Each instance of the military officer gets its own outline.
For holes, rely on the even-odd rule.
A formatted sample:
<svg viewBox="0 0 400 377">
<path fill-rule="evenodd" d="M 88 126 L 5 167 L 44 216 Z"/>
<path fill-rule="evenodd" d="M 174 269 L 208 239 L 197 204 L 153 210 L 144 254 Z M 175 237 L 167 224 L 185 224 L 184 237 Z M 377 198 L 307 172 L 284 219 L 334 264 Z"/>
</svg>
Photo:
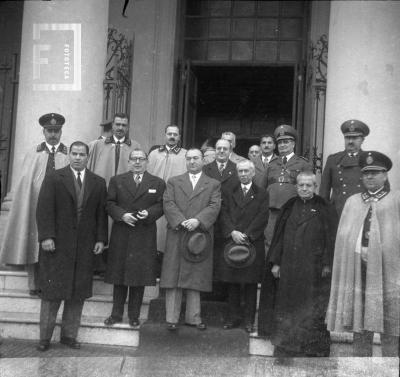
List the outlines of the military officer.
<svg viewBox="0 0 400 377">
<path fill-rule="evenodd" d="M 312 166 L 304 157 L 298 156 L 294 153 L 297 137 L 297 132 L 291 125 L 279 125 L 274 132 L 274 136 L 278 146 L 279 157 L 271 160 L 269 163 L 267 171 L 267 190 L 269 194 L 269 218 L 267 226 L 265 230 L 265 236 L 266 252 L 267 252 L 271 241 L 275 224 L 279 210 L 289 199 L 297 195 L 296 186 L 296 179 L 298 174 L 303 171 L 312 171 Z"/>
<path fill-rule="evenodd" d="M 341 126 L 341 130 L 344 136 L 345 150 L 328 156 L 325 167 L 323 171 L 319 194 L 333 205 L 339 219 L 347 198 L 356 193 L 362 192 L 362 176 L 359 164 L 359 157 L 361 150 L 361 146 L 365 138 L 370 132 L 369 127 L 361 121 L 355 119 L 351 119 L 344 122 Z"/>
</svg>

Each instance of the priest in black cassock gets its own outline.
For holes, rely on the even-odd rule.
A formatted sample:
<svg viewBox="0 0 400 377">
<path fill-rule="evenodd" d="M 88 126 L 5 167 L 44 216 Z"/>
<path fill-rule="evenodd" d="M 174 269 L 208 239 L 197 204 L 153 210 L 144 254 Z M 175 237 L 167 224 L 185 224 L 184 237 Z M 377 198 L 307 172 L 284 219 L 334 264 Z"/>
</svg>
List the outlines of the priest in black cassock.
<svg viewBox="0 0 400 377">
<path fill-rule="evenodd" d="M 334 236 L 331 231 L 329 208 L 325 200 L 315 194 L 316 188 L 315 175 L 311 172 L 301 172 L 297 178 L 297 196 L 289 200 L 282 208 L 277 221 L 268 257 L 267 268 L 261 291 L 259 318 L 259 334 L 268 336 L 275 347 L 273 356 L 329 356 L 330 344 L 330 335 L 324 322 L 329 297 L 331 264 L 333 256 Z"/>
</svg>

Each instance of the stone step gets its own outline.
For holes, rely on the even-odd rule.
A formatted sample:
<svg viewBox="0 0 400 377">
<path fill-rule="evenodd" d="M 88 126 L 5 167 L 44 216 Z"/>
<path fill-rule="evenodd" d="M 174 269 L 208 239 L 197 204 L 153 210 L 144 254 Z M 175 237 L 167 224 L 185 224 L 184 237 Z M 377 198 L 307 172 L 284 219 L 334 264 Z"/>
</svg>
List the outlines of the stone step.
<svg viewBox="0 0 400 377">
<path fill-rule="evenodd" d="M 104 326 L 104 317 L 86 316 L 82 316 L 81 324 L 78 335 L 78 341 L 85 343 L 106 345 L 136 347 L 139 347 L 139 329 L 130 327 L 128 323 L 123 323 L 110 327 Z M 9 338 L 31 340 L 39 340 L 39 313 L 12 312 L 0 311 L 0 335 L 4 338 Z M 58 317 L 56 327 L 53 336 L 52 341 L 59 341 L 60 337 L 60 329 L 61 317 Z"/>
<path fill-rule="evenodd" d="M 40 298 L 36 296 L 30 296 L 27 291 L 7 290 L 0 290 L 0 307 L 2 311 L 9 312 L 34 313 L 38 314 L 40 311 Z M 102 317 L 103 320 L 111 314 L 112 306 L 112 296 L 106 295 L 96 295 L 86 300 L 84 305 L 83 312 L 83 316 L 91 316 Z M 144 298 L 141 309 L 140 318 L 142 320 L 146 320 L 148 316 L 149 303 L 151 299 L 148 296 Z M 125 305 L 125 316 L 127 312 L 127 305 Z"/>
<path fill-rule="evenodd" d="M 264 337 L 258 336 L 257 332 L 250 334 L 249 343 L 249 354 L 256 356 L 256 355 L 263 356 L 273 356 L 274 347 L 270 341 Z M 331 332 L 330 336 L 331 338 L 331 343 L 353 343 L 353 337 L 352 333 L 346 332 L 341 333 L 337 332 Z M 381 356 L 380 347 L 375 347 L 381 344 L 379 334 L 374 334 L 374 339 L 373 356 Z"/>
<path fill-rule="evenodd" d="M 24 271 L 20 271 L 0 270 L 0 291 L 5 289 L 10 290 L 17 290 L 19 291 L 28 290 L 27 273 Z M 110 284 L 104 283 L 103 278 L 94 275 L 93 280 L 93 295 L 112 295 L 113 286 Z M 151 298 L 158 297 L 158 280 L 157 285 L 153 287 L 146 287 L 145 295 Z"/>
</svg>

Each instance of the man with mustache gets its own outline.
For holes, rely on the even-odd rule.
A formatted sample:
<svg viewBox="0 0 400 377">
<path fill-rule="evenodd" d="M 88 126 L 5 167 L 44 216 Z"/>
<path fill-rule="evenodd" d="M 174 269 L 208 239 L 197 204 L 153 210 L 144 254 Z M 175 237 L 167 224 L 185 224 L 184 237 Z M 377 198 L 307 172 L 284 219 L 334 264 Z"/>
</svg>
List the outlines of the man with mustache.
<svg viewBox="0 0 400 377">
<path fill-rule="evenodd" d="M 138 142 L 129 138 L 128 134 L 129 128 L 129 119 L 127 114 L 121 113 L 116 113 L 114 116 L 112 126 L 112 136 L 110 136 L 105 139 L 96 140 L 95 142 L 91 147 L 88 163 L 88 169 L 105 179 L 107 184 L 114 175 L 129 172 L 129 166 L 128 162 L 130 153 L 135 149 L 140 147 Z"/>
<path fill-rule="evenodd" d="M 25 265 L 28 275 L 28 287 L 31 295 L 37 295 L 39 291 L 37 278 L 38 255 L 39 251 L 35 214 L 40 187 L 45 176 L 56 169 L 60 169 L 69 163 L 67 147 L 60 141 L 62 133 L 62 127 L 66 120 L 62 115 L 55 113 L 44 114 L 39 119 L 39 123 L 43 128 L 43 133 L 45 140 L 25 155 L 20 175 L 20 179 L 13 192 L 13 200 L 0 252 L 0 264 Z"/>
<path fill-rule="evenodd" d="M 341 130 L 344 136 L 345 150 L 328 156 L 323 172 L 319 194 L 328 201 L 335 207 L 336 213 L 339 219 L 346 201 L 352 195 L 363 191 L 362 176 L 359 164 L 359 157 L 361 150 L 361 146 L 365 138 L 370 132 L 369 127 L 361 121 L 355 119 L 351 119 L 344 122 L 341 126 Z"/>
<path fill-rule="evenodd" d="M 170 124 L 165 127 L 165 143 L 149 153 L 148 160 L 147 171 L 151 174 L 163 179 L 166 183 L 172 176 L 180 175 L 186 172 L 186 160 L 185 158 L 186 150 L 179 145 L 180 139 L 180 130 L 178 126 Z M 164 216 L 163 216 L 157 220 L 157 250 L 163 253 L 165 249 L 165 244 L 167 228 L 167 222 Z"/>
</svg>

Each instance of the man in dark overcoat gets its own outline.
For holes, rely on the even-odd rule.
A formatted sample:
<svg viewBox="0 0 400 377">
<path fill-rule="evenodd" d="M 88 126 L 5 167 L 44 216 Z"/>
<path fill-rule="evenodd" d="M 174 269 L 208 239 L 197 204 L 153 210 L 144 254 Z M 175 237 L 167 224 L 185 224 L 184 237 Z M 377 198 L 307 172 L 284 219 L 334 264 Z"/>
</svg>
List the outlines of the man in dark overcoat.
<svg viewBox="0 0 400 377">
<path fill-rule="evenodd" d="M 274 234 L 269 252 L 266 270 L 260 293 L 259 324 L 258 329 L 260 335 L 270 335 L 272 343 L 275 347 L 274 356 L 329 356 L 330 340 L 330 335 L 324 322 L 329 296 L 331 266 L 333 257 L 334 237 L 332 233 L 331 220 L 328 203 L 323 199 L 315 194 L 316 186 L 315 175 L 311 172 L 302 172 L 297 177 L 297 197 L 291 198 L 282 208 L 277 220 Z"/>
<path fill-rule="evenodd" d="M 256 254 L 251 263 L 239 265 L 231 263 L 223 249 L 218 250 L 218 260 L 216 277 L 221 281 L 228 283 L 228 315 L 224 324 L 224 329 L 230 329 L 241 324 L 242 318 L 240 305 L 241 297 L 241 286 L 243 286 L 245 306 L 244 313 L 245 331 L 252 332 L 256 312 L 257 294 L 257 284 L 262 281 L 265 257 L 263 232 L 268 220 L 268 199 L 266 191 L 252 182 L 255 172 L 254 163 L 248 160 L 237 163 L 237 171 L 240 181 L 232 190 L 223 192 L 220 220 L 221 230 L 226 244 L 232 241 L 238 245 L 246 245 L 250 243 L 254 246 Z"/>
<path fill-rule="evenodd" d="M 187 173 L 173 177 L 168 180 L 163 203 L 164 213 L 168 222 L 166 246 L 162 267 L 160 287 L 166 289 L 166 318 L 168 330 L 177 330 L 182 300 L 182 291 L 186 289 L 186 311 L 185 320 L 186 324 L 197 327 L 200 331 L 206 329 L 206 324 L 201 321 L 200 292 L 210 292 L 212 288 L 213 260 L 212 240 L 213 236 L 213 226 L 219 214 L 221 202 L 220 182 L 207 176 L 202 170 L 204 164 L 202 152 L 197 149 L 189 149 L 186 153 Z M 211 240 L 211 244 L 203 254 L 205 258 L 198 261 L 194 261 L 185 257 L 183 240 L 186 236 L 199 231 L 205 232 L 205 238 Z"/>
<path fill-rule="evenodd" d="M 139 326 L 139 318 L 145 286 L 152 286 L 156 284 L 157 270 L 157 232 L 156 221 L 163 213 L 162 202 L 165 184 L 162 179 L 152 175 L 146 171 L 147 161 L 147 155 L 143 150 L 137 149 L 132 151 L 129 157 L 130 171 L 111 178 L 108 191 L 107 204 L 107 212 L 114 221 L 111 233 L 105 279 L 107 283 L 114 284 L 113 291 L 113 306 L 111 316 L 105 320 L 105 325 L 112 325 L 122 321 L 124 306 L 129 288 L 128 310 L 129 324 L 134 327 Z"/>
<path fill-rule="evenodd" d="M 359 158 L 362 144 L 365 138 L 369 133 L 369 127 L 364 123 L 356 119 L 352 119 L 344 122 L 341 126 L 341 130 L 344 136 L 345 150 L 333 154 L 328 156 L 323 172 L 321 180 L 321 185 L 319 191 L 320 196 L 321 196 L 335 207 L 338 222 L 347 199 L 354 194 L 359 193 L 363 191 L 362 179 L 362 175 L 359 163 Z"/>
<path fill-rule="evenodd" d="M 230 142 L 224 139 L 218 139 L 215 145 L 216 155 L 216 159 L 211 163 L 204 165 L 203 172 L 209 176 L 221 182 L 221 192 L 232 190 L 239 182 L 239 181 L 236 169 L 236 164 L 229 159 L 229 157 L 232 151 L 232 146 Z M 224 244 L 224 239 L 220 227 L 220 221 L 217 221 L 214 226 L 214 266 L 216 266 L 217 260 L 216 259 L 223 248 Z M 214 278 L 212 294 L 209 295 L 213 298 L 211 299 L 222 301 L 226 300 L 227 294 L 225 283 L 216 281 L 215 274 L 215 268 L 214 270 Z"/>
<path fill-rule="evenodd" d="M 92 296 L 92 277 L 94 254 L 100 254 L 107 242 L 107 217 L 105 209 L 106 195 L 106 185 L 105 180 L 86 169 L 88 157 L 88 146 L 81 142 L 75 142 L 71 144 L 69 155 L 70 165 L 58 170 L 46 176 L 40 191 L 37 208 L 37 216 L 38 238 L 40 244 L 39 257 L 39 285 L 41 292 L 40 331 L 40 341 L 37 349 L 45 352 L 49 347 L 61 301 L 64 301 L 64 308 L 60 342 L 72 348 L 81 348 L 76 339 L 78 332 L 84 300 Z"/>
</svg>

